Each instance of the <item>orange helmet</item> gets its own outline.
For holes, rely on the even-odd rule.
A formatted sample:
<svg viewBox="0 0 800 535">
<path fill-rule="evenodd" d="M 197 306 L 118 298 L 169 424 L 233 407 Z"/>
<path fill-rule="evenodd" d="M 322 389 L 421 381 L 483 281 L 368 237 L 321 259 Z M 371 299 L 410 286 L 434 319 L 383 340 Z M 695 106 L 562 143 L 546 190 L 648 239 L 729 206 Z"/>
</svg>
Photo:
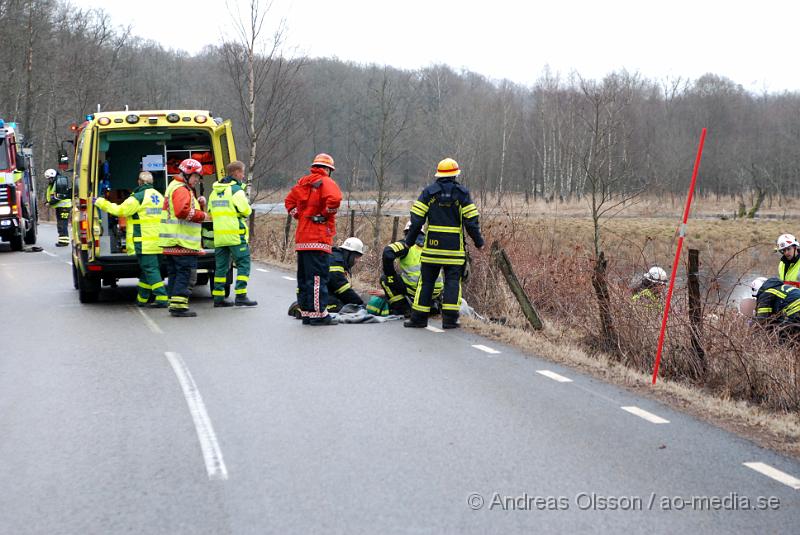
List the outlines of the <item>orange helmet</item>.
<svg viewBox="0 0 800 535">
<path fill-rule="evenodd" d="M 329 155 L 325 153 L 321 153 L 316 155 L 312 163 L 312 166 L 322 166 L 330 168 L 331 170 L 335 170 L 334 163 L 334 159 Z"/>
<path fill-rule="evenodd" d="M 179 164 L 179 168 L 182 173 L 187 176 L 195 173 L 202 174 L 202 164 L 194 159 L 190 158 L 184 160 Z"/>
<path fill-rule="evenodd" d="M 452 158 L 445 158 L 438 163 L 436 177 L 447 177 L 458 176 L 460 175 L 460 171 L 458 163 Z"/>
</svg>

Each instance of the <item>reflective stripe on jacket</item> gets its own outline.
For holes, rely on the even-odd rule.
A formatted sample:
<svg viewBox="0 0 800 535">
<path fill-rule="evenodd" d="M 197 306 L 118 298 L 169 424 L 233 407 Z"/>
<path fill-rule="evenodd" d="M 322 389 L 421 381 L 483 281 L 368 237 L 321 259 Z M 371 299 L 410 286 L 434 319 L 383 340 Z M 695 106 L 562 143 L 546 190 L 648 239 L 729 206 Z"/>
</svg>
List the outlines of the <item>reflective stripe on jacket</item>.
<svg viewBox="0 0 800 535">
<path fill-rule="evenodd" d="M 200 211 L 199 203 L 186 183 L 178 179 L 174 179 L 168 186 L 164 196 L 164 202 L 161 213 L 159 237 L 159 246 L 163 248 L 172 247 L 180 247 L 197 252 L 201 249 L 201 223 L 192 221 Z M 186 188 L 191 197 L 189 211 L 185 219 L 180 219 L 176 213 L 174 196 L 181 188 Z"/>
<path fill-rule="evenodd" d="M 159 254 L 163 251 L 159 244 L 160 223 L 163 200 L 163 196 L 149 184 L 142 184 L 120 205 L 111 202 L 104 198 L 98 198 L 95 204 L 97 208 L 115 216 L 127 218 L 126 227 L 126 250 L 129 255 L 138 254 Z"/>
<path fill-rule="evenodd" d="M 213 215 L 213 226 L 214 246 L 217 247 L 244 244 L 249 241 L 249 232 L 245 219 L 251 214 L 252 210 L 243 189 L 237 184 L 233 182 L 214 182 L 213 191 L 209 199 L 208 211 Z"/>
</svg>

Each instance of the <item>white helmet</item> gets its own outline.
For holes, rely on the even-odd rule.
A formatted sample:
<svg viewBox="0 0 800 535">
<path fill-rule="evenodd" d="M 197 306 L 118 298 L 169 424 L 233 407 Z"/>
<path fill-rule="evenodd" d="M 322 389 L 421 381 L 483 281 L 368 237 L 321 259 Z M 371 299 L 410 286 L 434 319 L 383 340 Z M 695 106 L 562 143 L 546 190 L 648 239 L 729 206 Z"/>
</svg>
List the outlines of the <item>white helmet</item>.
<svg viewBox="0 0 800 535">
<path fill-rule="evenodd" d="M 57 176 L 57 172 L 55 169 L 49 168 L 51 169 L 47 169 L 44 173 L 45 178 L 50 179 L 54 178 Z"/>
<path fill-rule="evenodd" d="M 758 277 L 752 281 L 750 287 L 751 285 L 751 293 L 752 297 L 757 297 L 758 292 L 763 284 L 768 279 L 765 277 Z"/>
<path fill-rule="evenodd" d="M 788 234 L 782 234 L 777 240 L 777 244 L 776 251 L 781 252 L 786 249 L 793 245 L 797 246 L 800 245 L 796 239 L 794 235 Z"/>
<path fill-rule="evenodd" d="M 356 253 L 360 255 L 364 255 L 364 246 L 363 242 L 359 239 L 355 237 L 350 237 L 345 240 L 341 246 L 341 250 L 342 249 L 348 250 Z"/>
<path fill-rule="evenodd" d="M 659 267 L 655 266 L 650 268 L 645 277 L 649 281 L 657 283 L 666 284 L 668 279 L 665 270 Z"/>
</svg>

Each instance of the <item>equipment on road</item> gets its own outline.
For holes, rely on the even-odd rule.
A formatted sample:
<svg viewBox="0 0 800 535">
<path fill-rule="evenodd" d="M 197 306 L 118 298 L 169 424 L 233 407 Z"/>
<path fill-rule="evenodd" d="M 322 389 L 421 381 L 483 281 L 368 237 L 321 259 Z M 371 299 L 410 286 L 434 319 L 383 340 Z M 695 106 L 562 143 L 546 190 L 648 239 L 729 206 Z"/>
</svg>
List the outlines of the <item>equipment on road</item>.
<svg viewBox="0 0 800 535">
<path fill-rule="evenodd" d="M 24 143 L 24 138 L 15 123 L 7 123 L 0 119 L 0 240 L 9 242 L 13 251 L 22 251 L 24 243 L 30 245 L 35 244 L 37 239 L 38 215 L 35 181 L 35 173 L 31 148 Z"/>
</svg>

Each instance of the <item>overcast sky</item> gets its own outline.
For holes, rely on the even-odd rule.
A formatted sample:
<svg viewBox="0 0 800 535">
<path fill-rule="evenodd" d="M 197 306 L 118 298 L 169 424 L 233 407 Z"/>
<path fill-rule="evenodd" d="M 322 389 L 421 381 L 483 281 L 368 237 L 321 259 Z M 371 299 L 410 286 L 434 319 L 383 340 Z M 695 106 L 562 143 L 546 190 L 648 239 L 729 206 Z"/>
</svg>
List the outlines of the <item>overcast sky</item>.
<svg viewBox="0 0 800 535">
<path fill-rule="evenodd" d="M 565 74 L 575 69 L 585 76 L 597 78 L 622 67 L 649 77 L 681 76 L 695 78 L 707 72 L 725 75 L 752 91 L 800 90 L 800 71 L 792 59 L 797 52 L 800 21 L 800 3 L 781 0 L 764 2 L 732 0 L 725 2 L 702 0 L 549 0 L 545 2 L 518 0 L 407 0 L 398 3 L 379 0 L 274 0 L 270 12 L 273 22 L 284 18 L 288 29 L 288 44 L 310 57 L 329 57 L 412 69 L 442 62 L 458 69 L 462 67 L 497 79 L 506 78 L 522 84 L 533 84 L 545 66 Z M 134 34 L 194 53 L 207 44 L 218 42 L 229 29 L 230 14 L 223 0 L 145 0 L 127 1 L 73 0 L 73 6 L 105 8 L 119 25 L 132 24 Z M 250 0 L 228 0 L 245 8 Z"/>
</svg>

